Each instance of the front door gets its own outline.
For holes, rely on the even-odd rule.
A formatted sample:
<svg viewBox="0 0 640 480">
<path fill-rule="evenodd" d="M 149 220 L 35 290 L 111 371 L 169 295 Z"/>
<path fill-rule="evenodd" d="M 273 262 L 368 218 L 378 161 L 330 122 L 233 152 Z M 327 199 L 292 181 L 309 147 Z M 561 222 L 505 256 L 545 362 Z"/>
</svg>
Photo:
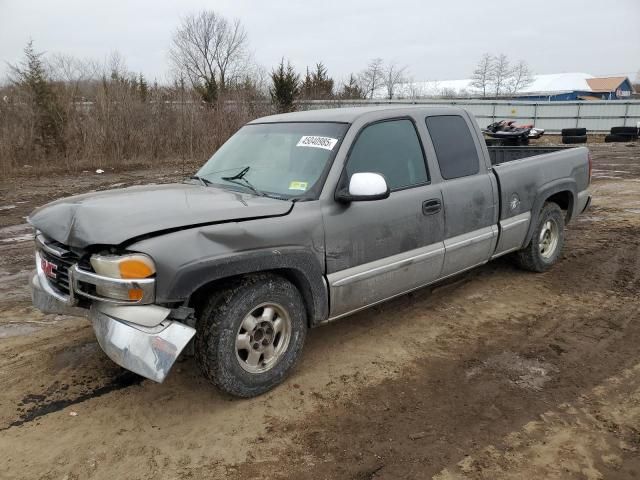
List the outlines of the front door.
<svg viewBox="0 0 640 480">
<path fill-rule="evenodd" d="M 422 147 L 413 120 L 405 117 L 373 123 L 364 127 L 356 139 L 347 160 L 342 180 L 347 185 L 351 174 L 359 172 L 376 172 L 384 176 L 391 191 L 389 198 L 375 201 L 352 202 L 348 204 L 334 203 L 325 207 L 323 213 L 325 225 L 327 270 L 330 293 L 330 317 L 334 318 L 414 289 L 434 281 L 440 275 L 444 258 L 444 219 L 443 198 L 439 187 L 431 185 Z"/>
</svg>

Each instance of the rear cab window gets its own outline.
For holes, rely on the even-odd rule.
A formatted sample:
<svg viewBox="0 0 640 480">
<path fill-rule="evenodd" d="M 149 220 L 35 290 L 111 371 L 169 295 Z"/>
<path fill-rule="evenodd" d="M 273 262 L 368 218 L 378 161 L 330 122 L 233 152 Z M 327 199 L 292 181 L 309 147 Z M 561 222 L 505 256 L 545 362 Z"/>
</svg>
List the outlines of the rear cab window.
<svg viewBox="0 0 640 480">
<path fill-rule="evenodd" d="M 430 116 L 425 119 L 427 128 L 434 147 L 440 171 L 443 179 L 448 180 L 474 175 L 479 172 L 479 155 L 470 130 L 464 118 L 458 115 L 444 115 L 440 116 Z"/>
</svg>

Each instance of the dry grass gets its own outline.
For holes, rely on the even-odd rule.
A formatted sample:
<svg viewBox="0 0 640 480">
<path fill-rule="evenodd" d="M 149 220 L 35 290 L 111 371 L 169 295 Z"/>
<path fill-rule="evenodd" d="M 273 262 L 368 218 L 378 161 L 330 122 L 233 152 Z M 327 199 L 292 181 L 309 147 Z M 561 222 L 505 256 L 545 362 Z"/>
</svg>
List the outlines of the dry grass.
<svg viewBox="0 0 640 480">
<path fill-rule="evenodd" d="M 58 116 L 63 127 L 58 138 L 42 140 L 38 133 L 39 109 L 25 93 L 16 88 L 5 89 L 0 96 L 0 171 L 4 177 L 20 172 L 69 171 L 96 168 L 120 169 L 135 165 L 148 165 L 170 162 L 180 164 L 184 162 L 202 161 L 207 158 L 242 125 L 252 119 L 269 113 L 270 106 L 259 100 L 236 93 L 222 98 L 214 105 L 204 104 L 191 92 L 165 88 L 151 88 L 144 98 L 129 85 L 116 82 L 105 82 L 93 86 L 94 94 L 89 101 L 84 101 L 71 84 L 55 85 L 60 107 Z"/>
</svg>

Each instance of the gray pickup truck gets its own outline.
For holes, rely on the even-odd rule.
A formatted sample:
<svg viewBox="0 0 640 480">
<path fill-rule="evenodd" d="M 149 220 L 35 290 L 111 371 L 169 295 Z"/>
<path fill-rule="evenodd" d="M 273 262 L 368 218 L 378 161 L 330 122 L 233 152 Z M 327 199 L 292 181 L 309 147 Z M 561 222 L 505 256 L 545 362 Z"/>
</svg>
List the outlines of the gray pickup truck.
<svg viewBox="0 0 640 480">
<path fill-rule="evenodd" d="M 47 313 L 88 313 L 101 348 L 116 364 L 161 383 L 181 352 L 193 338 L 193 352 L 204 375 L 222 390 L 244 398 L 264 393 L 282 381 L 300 356 L 308 329 L 452 276 L 510 252 L 523 268 L 541 273 L 557 262 L 563 245 L 563 227 L 590 204 L 591 160 L 587 148 L 538 147 L 487 147 L 474 118 L 464 110 L 451 107 L 368 107 L 309 111 L 260 118 L 244 126 L 211 157 L 194 177 L 180 184 L 140 186 L 81 195 L 55 201 L 38 209 L 28 218 L 36 234 L 36 271 L 31 280 L 33 304 Z"/>
</svg>

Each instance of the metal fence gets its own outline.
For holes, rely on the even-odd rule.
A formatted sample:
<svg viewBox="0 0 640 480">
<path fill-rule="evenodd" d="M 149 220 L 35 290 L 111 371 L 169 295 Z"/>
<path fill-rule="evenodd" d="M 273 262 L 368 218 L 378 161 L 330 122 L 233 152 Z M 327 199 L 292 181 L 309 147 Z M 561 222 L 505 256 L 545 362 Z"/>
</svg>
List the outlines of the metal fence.
<svg viewBox="0 0 640 480">
<path fill-rule="evenodd" d="M 337 107 L 351 107 L 373 105 L 431 105 L 436 106 L 453 105 L 465 108 L 473 114 L 482 128 L 493 122 L 505 119 L 515 120 L 519 123 L 534 124 L 550 133 L 560 132 L 562 128 L 585 127 L 591 133 L 608 133 L 611 127 L 620 126 L 640 126 L 640 100 L 630 101 L 550 101 L 544 102 L 497 100 L 473 100 L 457 99 L 435 100 L 425 99 L 423 100 L 361 100 L 325 101 L 319 100 L 298 102 L 299 108 L 304 110 Z"/>
</svg>

